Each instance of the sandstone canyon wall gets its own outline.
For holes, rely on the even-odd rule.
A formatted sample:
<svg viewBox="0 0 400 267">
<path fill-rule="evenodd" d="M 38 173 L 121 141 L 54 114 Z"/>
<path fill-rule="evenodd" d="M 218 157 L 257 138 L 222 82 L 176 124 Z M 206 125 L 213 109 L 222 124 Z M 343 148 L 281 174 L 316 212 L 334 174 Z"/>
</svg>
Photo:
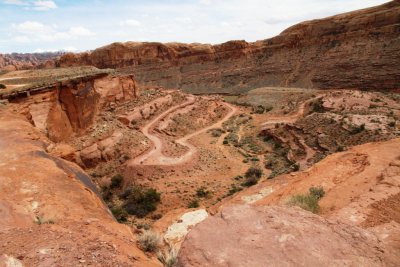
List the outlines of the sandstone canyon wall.
<svg viewBox="0 0 400 267">
<path fill-rule="evenodd" d="M 24 54 L 20 53 L 4 54 L 0 54 L 0 70 L 10 71 L 19 70 L 31 69 L 36 68 L 49 68 L 54 67 L 54 61 L 66 53 L 64 52 L 46 52 L 42 53 L 28 53 Z"/>
<path fill-rule="evenodd" d="M 101 75 L 101 77 L 90 77 L 82 78 L 60 82 L 50 88 L 46 91 L 26 97 L 13 99 L 9 100 L 20 104 L 20 112 L 26 115 L 34 125 L 45 133 L 52 141 L 59 142 L 68 138 L 74 134 L 81 135 L 94 123 L 97 113 L 102 109 L 108 107 L 134 99 L 139 95 L 139 90 L 132 75 L 124 76 L 117 76 Z"/>
<path fill-rule="evenodd" d="M 276 37 L 252 43 L 241 41 L 232 41 L 219 45 L 168 43 L 116 43 L 97 49 L 90 53 L 74 54 L 65 54 L 55 64 L 62 67 L 69 66 L 91 65 L 101 68 L 115 68 L 123 72 L 134 73 L 139 85 L 158 85 L 170 88 L 180 88 L 193 93 L 235 93 L 258 87 L 275 86 L 318 88 L 396 89 L 400 88 L 400 70 L 398 66 L 400 62 L 400 0 L 395 0 L 379 6 L 322 19 L 304 22 L 289 28 Z"/>
<path fill-rule="evenodd" d="M 46 148 L 53 144 L 45 136 L 18 112 L 18 106 L 12 104 L 0 105 L 0 217 L 0 266 L 161 266 L 156 261 L 148 258 L 136 245 L 136 239 L 129 227 L 116 222 L 108 208 L 97 194 L 96 186 L 92 183 L 89 176 L 75 164 L 64 160 L 46 152 Z"/>
</svg>

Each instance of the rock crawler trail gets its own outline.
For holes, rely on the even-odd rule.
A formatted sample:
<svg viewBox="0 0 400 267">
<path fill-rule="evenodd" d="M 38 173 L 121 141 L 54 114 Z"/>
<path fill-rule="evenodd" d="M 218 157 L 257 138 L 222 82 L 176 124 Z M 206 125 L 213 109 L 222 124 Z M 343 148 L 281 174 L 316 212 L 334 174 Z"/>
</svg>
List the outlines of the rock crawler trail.
<svg viewBox="0 0 400 267">
<path fill-rule="evenodd" d="M 223 123 L 233 116 L 238 109 L 227 103 L 223 102 L 223 105 L 230 109 L 227 115 L 215 124 L 199 130 L 174 141 L 177 143 L 188 148 L 188 151 L 184 154 L 178 157 L 171 157 L 165 156 L 162 152 L 163 144 L 164 146 L 163 140 L 156 135 L 152 133 L 152 129 L 156 126 L 158 122 L 177 110 L 184 108 L 195 103 L 196 98 L 193 96 L 189 96 L 187 101 L 182 104 L 174 106 L 170 108 L 152 120 L 141 129 L 142 133 L 153 143 L 153 147 L 137 157 L 127 164 L 131 166 L 138 165 L 177 165 L 185 163 L 191 160 L 194 155 L 197 151 L 197 148 L 189 142 L 190 139 L 213 128 L 221 127 Z"/>
</svg>

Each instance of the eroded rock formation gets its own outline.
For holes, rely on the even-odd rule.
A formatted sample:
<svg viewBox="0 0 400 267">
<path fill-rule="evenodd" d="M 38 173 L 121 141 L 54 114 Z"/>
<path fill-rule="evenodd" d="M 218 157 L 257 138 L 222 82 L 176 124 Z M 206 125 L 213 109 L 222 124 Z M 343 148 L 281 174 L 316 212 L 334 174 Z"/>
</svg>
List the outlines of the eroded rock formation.
<svg viewBox="0 0 400 267">
<path fill-rule="evenodd" d="M 46 133 L 51 140 L 58 142 L 64 140 L 74 134 L 83 134 L 93 123 L 97 114 L 101 109 L 134 99 L 139 95 L 139 90 L 133 77 L 131 76 L 107 76 L 102 75 L 101 77 L 91 77 L 68 81 L 58 83 L 47 92 L 34 95 L 28 98 L 17 99 L 12 101 L 20 103 L 22 112 L 32 121 L 34 125 Z"/>
<path fill-rule="evenodd" d="M 55 60 L 65 53 L 63 52 L 49 52 L 45 53 L 37 53 L 29 54 L 31 53 L 23 54 L 18 53 L 6 54 L 0 54 L 0 70 L 12 71 L 17 70 L 23 70 L 37 68 L 50 68 L 55 67 Z"/>
<path fill-rule="evenodd" d="M 129 227 L 117 223 L 108 208 L 97 193 L 96 187 L 91 181 L 89 176 L 77 165 L 48 154 L 45 149 L 51 142 L 37 129 L 28 122 L 25 117 L 4 107 L 0 107 L 0 185 L 0 266 L 77 266 L 82 265 L 105 266 L 159 266 L 156 261 L 148 258 L 136 245 L 136 240 Z"/>
<path fill-rule="evenodd" d="M 124 72 L 134 72 L 140 85 L 159 85 L 169 88 L 181 88 L 194 93 L 208 93 L 212 92 L 227 93 L 236 92 L 266 86 L 275 86 L 335 88 L 388 89 L 398 88 L 400 83 L 400 72 L 398 66 L 400 59 L 400 41 L 398 37 L 400 33 L 400 0 L 395 0 L 383 5 L 322 19 L 304 22 L 289 28 L 276 37 L 253 43 L 242 41 L 233 41 L 218 45 L 169 43 L 116 43 L 99 48 L 89 53 L 64 55 L 56 64 L 61 66 L 93 65 L 100 68 L 117 68 Z"/>
</svg>

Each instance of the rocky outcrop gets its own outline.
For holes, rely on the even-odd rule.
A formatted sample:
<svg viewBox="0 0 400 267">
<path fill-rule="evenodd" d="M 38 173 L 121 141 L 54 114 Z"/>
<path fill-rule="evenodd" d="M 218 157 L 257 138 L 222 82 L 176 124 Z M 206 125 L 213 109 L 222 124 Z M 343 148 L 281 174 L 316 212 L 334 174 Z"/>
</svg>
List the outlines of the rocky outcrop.
<svg viewBox="0 0 400 267">
<path fill-rule="evenodd" d="M 385 266 L 387 263 L 384 251 L 390 250 L 372 233 L 357 227 L 351 227 L 345 224 L 326 220 L 316 215 L 304 211 L 299 208 L 290 208 L 274 206 L 253 207 L 249 206 L 231 206 L 223 210 L 218 214 L 197 225 L 188 235 L 183 243 L 179 254 L 177 266 L 345 266 Z"/>
<path fill-rule="evenodd" d="M 18 102 L 21 106 L 21 112 L 31 119 L 33 124 L 47 134 L 52 141 L 59 142 L 68 138 L 74 134 L 81 135 L 91 126 L 92 126 L 99 111 L 105 108 L 137 98 L 140 92 L 132 75 L 123 76 L 117 76 L 101 75 L 99 76 L 75 79 L 57 83 L 49 88 L 46 92 L 33 95 L 28 98 L 21 98 L 10 100 L 13 102 Z"/>
<path fill-rule="evenodd" d="M 148 258 L 136 245 L 136 239 L 129 228 L 116 222 L 105 204 L 99 196 L 95 186 L 85 172 L 75 164 L 49 154 L 44 149 L 51 143 L 39 130 L 34 127 L 22 116 L 16 112 L 9 111 L 14 109 L 10 103 L 11 109 L 6 106 L 0 107 L 0 192 L 0 266 L 84 266 L 161 266 L 156 261 Z"/>
<path fill-rule="evenodd" d="M 23 70 L 37 68 L 50 68 L 55 67 L 55 60 L 64 54 L 64 52 L 47 52 L 43 53 L 29 53 L 23 54 L 19 53 L 5 54 L 0 54 L 0 70 L 12 71 L 17 70 Z"/>
<path fill-rule="evenodd" d="M 233 41 L 218 45 L 169 43 L 116 43 L 100 48 L 88 53 L 64 55 L 56 64 L 60 66 L 93 65 L 100 68 L 117 68 L 124 72 L 133 72 L 140 85 L 159 85 L 168 88 L 180 88 L 193 93 L 234 93 L 265 86 L 286 86 L 291 87 L 385 89 L 397 89 L 400 83 L 400 72 L 398 66 L 400 59 L 400 0 L 394 0 L 383 5 L 371 8 L 343 14 L 323 19 L 304 22 L 289 28 L 276 37 L 253 43 L 242 41 Z"/>
</svg>

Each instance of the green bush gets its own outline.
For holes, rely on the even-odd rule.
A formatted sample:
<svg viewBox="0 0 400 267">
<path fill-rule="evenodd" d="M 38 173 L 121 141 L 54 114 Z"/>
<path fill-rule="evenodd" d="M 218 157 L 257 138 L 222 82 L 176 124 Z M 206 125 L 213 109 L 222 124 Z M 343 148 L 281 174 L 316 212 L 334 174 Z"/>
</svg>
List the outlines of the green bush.
<svg viewBox="0 0 400 267">
<path fill-rule="evenodd" d="M 199 187 L 201 188 L 197 189 L 196 193 L 197 197 L 204 198 L 209 196 L 211 192 L 209 191 L 204 187 Z"/>
<path fill-rule="evenodd" d="M 198 208 L 199 206 L 199 201 L 197 199 L 193 199 L 188 205 L 188 208 Z"/>
<path fill-rule="evenodd" d="M 245 181 L 242 185 L 243 186 L 249 187 L 254 185 L 257 184 L 262 175 L 262 170 L 259 168 L 255 167 L 251 167 L 246 171 L 245 176 L 246 180 Z"/>
<path fill-rule="evenodd" d="M 121 185 L 124 179 L 124 177 L 120 174 L 118 174 L 114 176 L 111 179 L 111 183 L 110 187 L 113 188 L 119 188 Z"/>
<path fill-rule="evenodd" d="M 116 220 L 121 223 L 127 221 L 128 213 L 121 207 L 118 206 L 116 207 L 111 208 L 111 212 L 112 212 Z"/>
<path fill-rule="evenodd" d="M 363 132 L 365 129 L 365 124 L 361 124 L 360 126 L 356 126 L 356 127 L 352 129 L 350 133 L 354 135 L 355 134 L 357 134 Z"/>
<path fill-rule="evenodd" d="M 314 213 L 318 213 L 320 209 L 318 202 L 318 200 L 315 196 L 309 195 L 293 195 L 295 196 L 291 196 L 287 203 L 290 206 L 297 206 L 303 209 Z"/>
<path fill-rule="evenodd" d="M 239 187 L 234 184 L 232 184 L 231 187 L 228 192 L 227 196 L 230 196 L 236 193 L 241 191 L 242 190 L 244 189 L 241 187 Z"/>
<path fill-rule="evenodd" d="M 135 187 L 131 189 L 130 188 L 130 192 L 124 205 L 125 210 L 130 214 L 142 218 L 146 216 L 149 213 L 156 210 L 156 206 L 160 201 L 160 194 L 154 188 L 144 189 L 140 187 Z M 128 194 L 125 191 L 124 194 Z"/>
<path fill-rule="evenodd" d="M 288 206 L 297 206 L 303 209 L 314 213 L 318 213 L 320 209 L 319 202 L 318 204 L 319 201 L 325 194 L 323 187 L 312 187 L 310 188 L 309 189 L 309 194 L 305 195 L 300 194 L 298 195 L 291 196 L 287 202 Z"/>
<path fill-rule="evenodd" d="M 5 89 L 7 87 L 3 84 L 0 84 L 0 89 Z"/>
<path fill-rule="evenodd" d="M 313 102 L 312 103 L 312 112 L 321 113 L 322 113 L 326 110 L 324 110 L 322 98 L 319 98 Z"/>
<path fill-rule="evenodd" d="M 309 190 L 310 195 L 311 195 L 315 197 L 319 200 L 320 199 L 325 195 L 325 191 L 324 191 L 323 187 L 313 187 L 309 188 Z"/>
<path fill-rule="evenodd" d="M 246 171 L 245 176 L 246 178 L 250 178 L 253 177 L 259 179 L 261 178 L 262 174 L 263 173 L 261 169 L 256 167 L 251 167 Z"/>
</svg>

